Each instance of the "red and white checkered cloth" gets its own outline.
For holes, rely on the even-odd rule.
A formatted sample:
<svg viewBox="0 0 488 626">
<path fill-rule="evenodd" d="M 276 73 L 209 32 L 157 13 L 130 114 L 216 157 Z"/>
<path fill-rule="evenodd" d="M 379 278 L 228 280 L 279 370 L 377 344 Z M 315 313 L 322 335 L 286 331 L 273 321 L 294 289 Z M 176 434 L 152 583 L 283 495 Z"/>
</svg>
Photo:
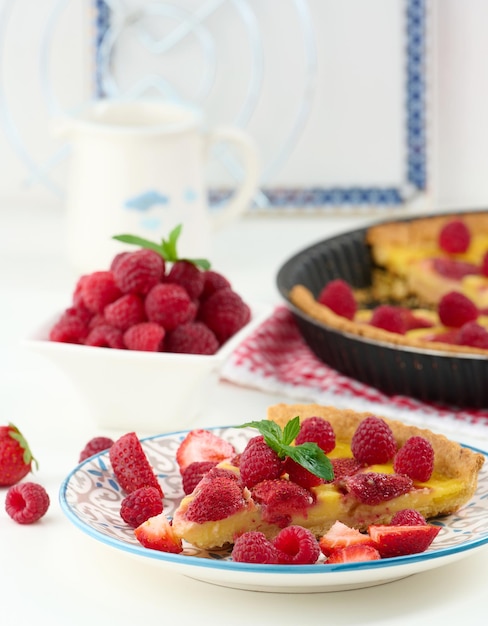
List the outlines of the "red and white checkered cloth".
<svg viewBox="0 0 488 626">
<path fill-rule="evenodd" d="M 346 376 L 329 367 L 317 358 L 303 340 L 292 315 L 286 307 L 280 305 L 257 329 L 254 333 L 235 350 L 222 370 L 222 379 L 240 385 L 284 396 L 299 402 L 312 402 L 363 411 L 374 411 L 387 417 L 397 418 L 431 428 L 435 426 L 442 430 L 453 432 L 459 435 L 465 434 L 488 437 L 488 410 L 457 410 L 426 403 L 404 396 L 387 396 L 380 391 Z"/>
</svg>

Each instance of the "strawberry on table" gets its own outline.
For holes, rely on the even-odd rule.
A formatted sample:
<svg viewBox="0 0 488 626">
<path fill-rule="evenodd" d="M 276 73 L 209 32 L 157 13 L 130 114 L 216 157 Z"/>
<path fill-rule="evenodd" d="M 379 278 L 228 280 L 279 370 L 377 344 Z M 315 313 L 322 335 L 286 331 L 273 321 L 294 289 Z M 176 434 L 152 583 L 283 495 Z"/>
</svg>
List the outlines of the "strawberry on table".
<svg viewBox="0 0 488 626">
<path fill-rule="evenodd" d="M 27 442 L 22 434 L 15 425 L 10 424 L 6 426 L 0 426 L 0 486 L 10 486 L 16 484 L 32 470 L 32 462 L 37 466 L 37 461 L 33 456 Z"/>
<path fill-rule="evenodd" d="M 377 548 L 380 553 L 382 558 L 395 557 L 424 552 L 431 544 L 440 531 L 440 527 L 429 524 L 423 525 L 371 525 L 368 529 L 368 533 L 375 543 Z"/>
<path fill-rule="evenodd" d="M 109 450 L 109 456 L 113 471 L 121 487 L 126 493 L 130 493 L 141 487 L 147 486 L 151 486 L 155 488 L 163 495 L 162 489 L 158 481 L 153 468 L 150 463 L 135 432 L 130 432 L 123 435 L 113 443 Z"/>
</svg>

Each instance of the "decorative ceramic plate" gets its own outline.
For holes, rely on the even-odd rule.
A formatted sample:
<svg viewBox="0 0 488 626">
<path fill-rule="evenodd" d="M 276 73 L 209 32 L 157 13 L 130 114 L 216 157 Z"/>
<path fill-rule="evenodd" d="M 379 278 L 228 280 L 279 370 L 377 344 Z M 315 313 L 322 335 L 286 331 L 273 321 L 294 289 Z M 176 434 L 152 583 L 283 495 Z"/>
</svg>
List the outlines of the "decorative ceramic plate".
<svg viewBox="0 0 488 626">
<path fill-rule="evenodd" d="M 63 511 L 71 522 L 82 531 L 98 541 L 124 552 L 129 556 L 145 560 L 170 571 L 203 581 L 227 587 L 249 590 L 294 593 L 326 592 L 367 587 L 382 584 L 445 565 L 468 555 L 488 542 L 488 517 L 486 513 L 486 499 L 488 495 L 488 462 L 480 472 L 478 489 L 472 500 L 456 514 L 435 521 L 442 528 L 433 545 L 426 553 L 368 562 L 330 565 L 322 564 L 296 566 L 233 563 L 228 550 L 208 552 L 186 545 L 182 554 L 170 554 L 147 549 L 141 546 L 134 537 L 133 530 L 120 519 L 119 511 L 121 502 L 124 497 L 111 469 L 108 452 L 104 452 L 88 459 L 73 470 L 64 481 L 60 490 L 60 502 Z M 155 468 L 164 492 L 165 512 L 171 517 L 183 495 L 179 471 L 175 458 L 176 451 L 187 430 L 143 439 L 142 444 L 148 458 Z M 209 429 L 232 442 L 237 450 L 242 450 L 250 437 L 256 434 L 255 430 L 224 427 Z"/>
</svg>

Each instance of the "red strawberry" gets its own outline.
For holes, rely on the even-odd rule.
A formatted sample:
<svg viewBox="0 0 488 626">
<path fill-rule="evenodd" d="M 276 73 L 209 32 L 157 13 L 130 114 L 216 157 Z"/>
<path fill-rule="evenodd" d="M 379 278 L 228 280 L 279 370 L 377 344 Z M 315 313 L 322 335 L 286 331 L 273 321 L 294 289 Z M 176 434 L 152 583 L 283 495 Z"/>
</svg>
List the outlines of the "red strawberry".
<svg viewBox="0 0 488 626">
<path fill-rule="evenodd" d="M 181 443 L 176 453 L 176 459 L 180 468 L 180 472 L 183 472 L 189 464 L 198 461 L 205 461 L 220 462 L 229 459 L 235 455 L 235 449 L 232 444 L 210 431 L 202 429 L 192 429 L 185 437 Z"/>
<path fill-rule="evenodd" d="M 355 562 L 364 561 L 379 560 L 381 556 L 378 550 L 374 547 L 366 545 L 351 545 L 343 548 L 338 548 L 331 553 L 327 559 L 326 564 L 334 564 Z"/>
<path fill-rule="evenodd" d="M 371 525 L 368 529 L 369 534 L 383 558 L 394 557 L 423 552 L 429 547 L 439 532 L 440 527 L 429 524 L 423 525 Z"/>
<path fill-rule="evenodd" d="M 31 471 L 33 461 L 37 467 L 37 462 L 31 452 L 27 442 L 16 426 L 10 424 L 7 426 L 0 426 L 0 486 L 10 486 L 17 483 Z"/>
<path fill-rule="evenodd" d="M 175 553 L 181 553 L 183 549 L 181 539 L 175 534 L 169 521 L 164 512 L 149 518 L 133 531 L 140 544 L 147 548 L 164 552 Z"/>
<path fill-rule="evenodd" d="M 114 473 L 121 487 L 126 493 L 130 493 L 141 487 L 148 486 L 154 486 L 163 496 L 163 493 L 150 462 L 146 456 L 139 440 L 135 432 L 131 432 L 122 436 L 113 443 L 109 450 L 109 456 Z"/>
<path fill-rule="evenodd" d="M 342 548 L 353 545 L 372 546 L 374 547 L 374 543 L 370 536 L 346 525 L 339 521 L 336 521 L 326 533 L 319 539 L 319 545 L 322 552 L 325 556 L 329 556 L 333 551 Z"/>
</svg>

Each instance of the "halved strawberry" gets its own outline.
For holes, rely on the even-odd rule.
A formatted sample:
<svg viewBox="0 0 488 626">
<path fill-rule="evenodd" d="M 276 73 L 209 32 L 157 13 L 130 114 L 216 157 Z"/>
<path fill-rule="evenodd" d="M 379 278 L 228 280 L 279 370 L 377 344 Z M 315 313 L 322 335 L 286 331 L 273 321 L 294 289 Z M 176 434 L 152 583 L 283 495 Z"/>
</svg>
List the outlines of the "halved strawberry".
<svg viewBox="0 0 488 626">
<path fill-rule="evenodd" d="M 326 561 L 326 564 L 348 563 L 353 562 L 364 561 L 379 560 L 381 556 L 378 550 L 372 546 L 364 545 L 350 545 L 343 548 L 337 548 L 329 555 Z"/>
<path fill-rule="evenodd" d="M 320 538 L 319 543 L 322 552 L 325 556 L 329 556 L 334 550 L 352 545 L 368 545 L 374 547 L 374 543 L 370 536 L 346 525 L 339 521 L 336 521 L 326 533 Z"/>
<path fill-rule="evenodd" d="M 163 496 L 163 492 L 152 467 L 147 457 L 135 432 L 131 432 L 123 435 L 113 443 L 109 450 L 109 456 L 114 473 L 121 487 L 126 493 L 130 493 L 141 487 L 148 486 L 155 487 Z"/>
<path fill-rule="evenodd" d="M 232 444 L 210 431 L 201 429 L 192 429 L 186 436 L 181 443 L 176 453 L 176 459 L 180 468 L 180 472 L 183 472 L 189 464 L 194 462 L 209 461 L 218 463 L 225 460 L 229 459 L 235 455 L 235 449 Z"/>
<path fill-rule="evenodd" d="M 383 559 L 384 558 L 393 557 L 424 552 L 431 544 L 439 532 L 440 527 L 429 524 L 423 525 L 373 525 L 369 526 L 368 531 Z"/>
<path fill-rule="evenodd" d="M 169 520 L 166 516 L 164 512 L 159 514 L 148 519 L 139 526 L 135 528 L 134 533 L 140 544 L 147 548 L 164 552 L 175 553 L 181 553 L 183 549 L 181 540 L 174 531 Z"/>
</svg>

